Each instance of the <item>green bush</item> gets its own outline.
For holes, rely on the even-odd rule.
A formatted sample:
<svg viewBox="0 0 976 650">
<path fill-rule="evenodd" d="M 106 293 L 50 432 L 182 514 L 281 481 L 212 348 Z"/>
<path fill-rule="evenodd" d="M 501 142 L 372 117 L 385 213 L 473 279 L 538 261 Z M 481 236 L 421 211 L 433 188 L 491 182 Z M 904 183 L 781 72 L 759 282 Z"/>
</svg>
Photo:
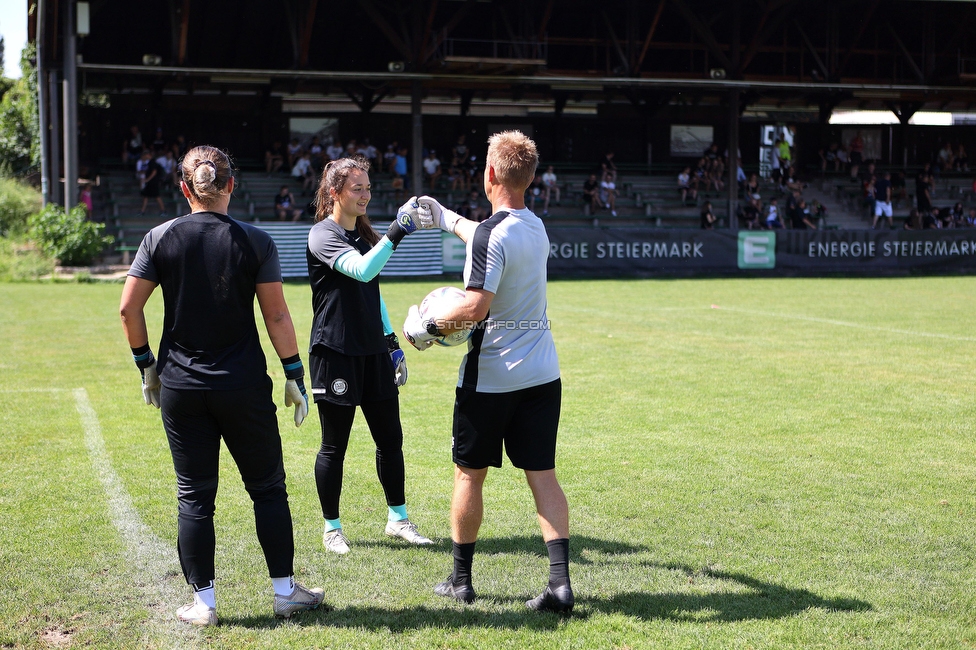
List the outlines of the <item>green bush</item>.
<svg viewBox="0 0 976 650">
<path fill-rule="evenodd" d="M 54 260 L 26 241 L 0 237 L 0 281 L 19 281 L 36 280 L 53 273 L 55 264 Z"/>
<path fill-rule="evenodd" d="M 106 226 L 86 220 L 86 209 L 84 205 L 75 206 L 67 214 L 60 205 L 50 204 L 29 218 L 31 239 L 45 252 L 59 260 L 62 265 L 73 266 L 89 265 L 105 248 L 113 243 L 114 238 L 102 235 Z"/>
<path fill-rule="evenodd" d="M 26 184 L 13 179 L 0 177 L 0 236 L 6 236 L 26 233 L 29 216 L 41 208 L 41 197 L 38 191 Z"/>
</svg>

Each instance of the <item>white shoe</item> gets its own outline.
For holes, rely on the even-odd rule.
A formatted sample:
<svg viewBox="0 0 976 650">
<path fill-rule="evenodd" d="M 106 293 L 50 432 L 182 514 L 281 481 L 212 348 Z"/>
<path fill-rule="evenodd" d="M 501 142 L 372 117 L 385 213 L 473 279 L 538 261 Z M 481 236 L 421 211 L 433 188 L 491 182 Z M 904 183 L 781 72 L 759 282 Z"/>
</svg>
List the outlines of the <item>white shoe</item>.
<svg viewBox="0 0 976 650">
<path fill-rule="evenodd" d="M 420 534 L 416 525 L 407 519 L 397 521 L 387 523 L 385 530 L 387 536 L 401 538 L 412 544 L 419 545 L 431 545 L 435 542 Z"/>
<path fill-rule="evenodd" d="M 350 550 L 348 540 L 344 535 L 341 528 L 324 532 L 323 543 L 327 550 L 342 555 L 347 554 Z"/>
<path fill-rule="evenodd" d="M 218 622 L 217 616 L 215 608 L 211 608 L 201 603 L 194 602 L 183 606 L 177 609 L 177 617 L 179 621 L 193 625 L 202 627 L 211 626 L 216 626 Z"/>
<path fill-rule="evenodd" d="M 326 612 L 333 608 L 328 605 L 323 605 L 324 596 L 321 588 L 309 589 L 295 581 L 292 593 L 288 596 L 280 596 L 275 593 L 273 604 L 274 615 L 279 618 L 290 618 L 294 613 L 315 609 L 322 605 Z"/>
</svg>

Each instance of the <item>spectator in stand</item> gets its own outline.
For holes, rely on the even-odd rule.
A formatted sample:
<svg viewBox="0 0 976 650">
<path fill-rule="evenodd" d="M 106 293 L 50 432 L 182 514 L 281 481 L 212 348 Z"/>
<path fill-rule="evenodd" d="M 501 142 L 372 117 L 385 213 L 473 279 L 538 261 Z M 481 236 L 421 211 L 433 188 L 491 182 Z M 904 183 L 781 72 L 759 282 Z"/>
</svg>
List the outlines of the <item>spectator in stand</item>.
<svg viewBox="0 0 976 650">
<path fill-rule="evenodd" d="M 709 161 L 708 179 L 710 184 L 714 187 L 715 191 L 720 192 L 724 191 L 725 171 L 725 165 L 722 159 L 719 157 Z"/>
<path fill-rule="evenodd" d="M 963 227 L 967 225 L 965 211 L 961 202 L 957 202 L 952 208 L 951 211 L 952 219 L 955 227 Z"/>
<path fill-rule="evenodd" d="M 894 174 L 891 179 L 891 186 L 893 206 L 897 207 L 901 201 L 908 199 L 905 176 L 904 172 L 900 171 Z"/>
<path fill-rule="evenodd" d="M 140 194 L 143 198 L 139 216 L 144 216 L 149 200 L 154 198 L 159 208 L 159 217 L 166 217 L 165 207 L 160 195 L 160 189 L 163 173 L 163 169 L 152 157 L 151 153 L 147 150 L 142 157 L 148 161 L 145 170 L 145 181 L 141 190 Z"/>
<path fill-rule="evenodd" d="M 452 159 L 456 159 L 458 161 L 459 165 L 468 159 L 469 155 L 469 150 L 465 142 L 465 134 L 459 135 L 456 143 L 451 152 Z"/>
<path fill-rule="evenodd" d="M 929 174 L 929 166 L 927 162 L 924 167 L 919 173 L 916 178 L 916 206 L 923 219 L 930 212 L 932 207 L 931 198 L 931 178 Z"/>
<path fill-rule="evenodd" d="M 394 173 L 394 169 L 397 153 L 397 143 L 395 141 L 387 145 L 387 148 L 383 155 L 383 163 L 381 169 L 391 174 Z"/>
<path fill-rule="evenodd" d="M 678 176 L 677 179 L 677 189 L 681 197 L 682 203 L 685 203 L 689 197 L 694 201 L 697 197 L 697 190 L 691 186 L 691 169 L 687 165 Z"/>
<path fill-rule="evenodd" d="M 876 185 L 877 181 L 876 177 L 872 175 L 863 186 L 863 205 L 866 209 L 869 215 L 874 215 L 877 198 L 877 189 Z"/>
<path fill-rule="evenodd" d="M 287 185 L 282 185 L 279 192 L 275 197 L 275 211 L 276 217 L 280 220 L 285 220 L 289 215 L 293 221 L 299 221 L 304 213 L 304 208 L 298 206 L 292 193 Z"/>
<path fill-rule="evenodd" d="M 601 179 L 609 173 L 613 182 L 615 182 L 617 177 L 617 168 L 614 162 L 615 153 L 611 150 L 606 153 L 601 163 Z"/>
<path fill-rule="evenodd" d="M 858 130 L 855 135 L 848 144 L 849 158 L 852 166 L 859 166 L 863 161 L 864 141 L 862 131 Z"/>
<path fill-rule="evenodd" d="M 467 200 L 461 205 L 460 215 L 470 220 L 479 222 L 483 221 L 489 216 L 489 212 L 487 208 L 481 205 L 480 194 L 477 189 L 472 189 L 469 194 Z"/>
<path fill-rule="evenodd" d="M 86 216 L 89 220 L 93 219 L 94 212 L 92 194 L 92 183 L 83 183 L 79 191 L 78 203 L 85 206 L 86 210 Z"/>
<path fill-rule="evenodd" d="M 780 158 L 780 143 L 783 141 L 777 137 L 770 153 L 771 159 L 771 177 L 774 182 L 779 182 L 783 172 L 782 166 L 782 162 Z"/>
<path fill-rule="evenodd" d="M 788 169 L 792 166 L 792 152 L 789 144 L 786 140 L 781 138 L 778 144 L 778 154 L 780 161 L 780 166 L 782 172 Z"/>
<path fill-rule="evenodd" d="M 344 156 L 345 150 L 341 143 L 338 139 L 333 139 L 326 149 L 326 154 L 330 162 L 338 160 Z"/>
<path fill-rule="evenodd" d="M 954 161 L 954 154 L 952 146 L 950 142 L 946 141 L 943 146 L 938 152 L 936 162 L 936 176 L 939 172 L 946 171 L 950 171 L 953 169 Z"/>
<path fill-rule="evenodd" d="M 312 168 L 318 171 L 324 167 L 326 160 L 326 154 L 318 136 L 313 136 L 309 145 L 308 152 L 310 155 L 310 161 Z"/>
<path fill-rule="evenodd" d="M 404 186 L 408 185 L 407 178 L 408 180 L 408 165 L 407 161 L 408 149 L 402 146 L 399 150 L 394 163 L 394 174 L 399 175 L 404 181 Z"/>
<path fill-rule="evenodd" d="M 968 157 L 964 146 L 961 142 L 956 149 L 954 160 L 954 169 L 958 172 L 969 172 Z"/>
<path fill-rule="evenodd" d="M 265 153 L 265 162 L 266 174 L 271 175 L 279 172 L 284 164 L 285 158 L 283 148 L 280 141 L 274 141 L 271 147 Z"/>
<path fill-rule="evenodd" d="M 794 230 L 804 230 L 806 229 L 813 230 L 817 229 L 816 225 L 812 222 L 806 202 L 801 198 L 790 214 L 791 225 Z"/>
<path fill-rule="evenodd" d="M 590 214 L 595 214 L 599 208 L 599 183 L 595 174 L 590 174 L 589 178 L 582 184 L 582 200 L 584 206 L 588 205 L 590 209 Z"/>
<path fill-rule="evenodd" d="M 542 177 L 545 195 L 545 200 L 543 208 L 543 215 L 548 215 L 548 210 L 553 194 L 555 194 L 555 201 L 557 205 L 560 204 L 560 191 L 556 174 L 552 165 L 548 165 Z"/>
<path fill-rule="evenodd" d="M 370 162 L 371 166 L 375 165 L 377 169 L 383 169 L 380 166 L 380 161 L 378 157 L 378 153 L 376 147 L 372 145 L 369 138 L 364 138 L 362 143 L 359 149 L 359 153 L 365 157 Z"/>
<path fill-rule="evenodd" d="M 708 163 L 706 158 L 702 157 L 699 160 L 691 177 L 691 188 L 695 190 L 696 194 L 699 190 L 704 191 L 708 191 L 708 177 L 707 175 Z"/>
<path fill-rule="evenodd" d="M 941 228 L 946 229 L 956 228 L 956 225 L 953 216 L 952 209 L 948 207 L 944 207 L 937 210 Z"/>
<path fill-rule="evenodd" d="M 176 136 L 174 142 L 170 148 L 173 152 L 173 156 L 177 163 L 177 168 L 175 173 L 177 178 L 181 178 L 181 171 L 179 167 L 179 163 L 183 158 L 187 152 L 188 148 L 185 138 L 182 134 Z"/>
<path fill-rule="evenodd" d="M 164 137 L 162 127 L 156 127 L 153 140 L 151 144 L 151 147 L 154 152 L 160 152 L 166 148 L 166 142 Z"/>
<path fill-rule="evenodd" d="M 700 228 L 706 230 L 713 230 L 715 226 L 717 219 L 712 210 L 712 206 L 710 201 L 705 201 L 701 208 L 700 219 Z"/>
<path fill-rule="evenodd" d="M 355 156 L 359 149 L 358 145 L 355 139 L 351 139 L 347 144 L 344 152 L 342 157 L 351 157 Z"/>
<path fill-rule="evenodd" d="M 303 149 L 298 138 L 293 137 L 287 146 L 286 152 L 287 154 L 287 163 L 288 169 L 292 169 L 297 161 L 301 157 L 302 149 Z"/>
<path fill-rule="evenodd" d="M 122 158 L 123 165 L 134 165 L 141 157 L 144 149 L 142 136 L 138 125 L 131 126 L 129 135 L 123 143 Z"/>
<path fill-rule="evenodd" d="M 780 218 L 777 198 L 774 197 L 770 199 L 765 221 L 767 229 L 783 229 L 785 226 Z"/>
<path fill-rule="evenodd" d="M 177 162 L 173 157 L 172 150 L 167 149 L 156 158 L 156 162 L 162 170 L 161 183 L 160 181 L 161 188 L 167 190 L 172 189 L 178 186 L 179 179 L 176 178 Z"/>
<path fill-rule="evenodd" d="M 937 229 L 941 228 L 941 223 L 938 217 L 938 213 L 936 209 L 930 208 L 924 211 L 919 210 L 922 220 L 922 229 Z"/>
<path fill-rule="evenodd" d="M 880 180 L 875 183 L 875 196 L 874 217 L 871 229 L 875 229 L 882 215 L 888 220 L 889 229 L 893 229 L 892 196 L 891 176 L 890 172 L 885 172 Z"/>
<path fill-rule="evenodd" d="M 821 167 L 822 173 L 826 172 L 828 167 L 832 167 L 834 172 L 839 172 L 841 162 L 838 156 L 838 152 L 839 146 L 837 142 L 832 142 L 827 149 L 820 149 Z"/>
<path fill-rule="evenodd" d="M 465 173 L 463 169 L 463 161 L 459 159 L 456 156 L 451 159 L 447 174 L 447 179 L 450 184 L 451 191 L 463 190 L 465 186 Z"/>
<path fill-rule="evenodd" d="M 967 216 L 965 220 L 965 227 L 976 227 L 976 208 L 970 208 Z"/>
<path fill-rule="evenodd" d="M 913 208 L 903 223 L 903 229 L 908 230 L 921 230 L 923 227 L 922 220 L 917 209 Z"/>
<path fill-rule="evenodd" d="M 759 227 L 760 207 L 756 199 L 751 198 L 740 208 L 739 217 L 742 223 L 747 229 L 752 230 Z"/>
<path fill-rule="evenodd" d="M 710 162 L 715 160 L 720 157 L 717 144 L 713 142 L 709 146 L 703 153 L 703 157 Z"/>
<path fill-rule="evenodd" d="M 315 177 L 315 173 L 312 167 L 310 153 L 307 151 L 303 151 L 302 155 L 296 162 L 291 171 L 291 176 L 302 183 L 302 196 L 306 196 L 313 188 Z"/>
<path fill-rule="evenodd" d="M 464 170 L 466 173 L 466 189 L 475 189 L 480 191 L 483 182 L 479 173 L 479 167 L 476 156 L 472 154 L 469 155 L 465 165 Z"/>
<path fill-rule="evenodd" d="M 757 174 L 753 173 L 745 183 L 744 186 L 744 198 L 760 198 L 760 190 L 758 176 Z"/>
<path fill-rule="evenodd" d="M 441 166 L 441 162 L 437 157 L 436 152 L 431 148 L 427 157 L 423 160 L 424 176 L 433 194 L 437 182 L 442 173 Z"/>
<path fill-rule="evenodd" d="M 839 164 L 838 172 L 841 169 L 846 169 L 850 162 L 849 154 L 845 146 L 841 144 L 838 147 L 836 153 L 837 160 Z"/>
<path fill-rule="evenodd" d="M 604 174 L 603 179 L 600 184 L 600 201 L 604 207 L 611 210 L 611 216 L 618 216 L 615 207 L 616 193 L 617 193 L 615 184 L 612 173 L 608 171 Z"/>
<path fill-rule="evenodd" d="M 529 198 L 529 208 L 534 214 L 536 200 L 544 196 L 545 187 L 542 178 L 541 174 L 536 174 L 526 191 L 527 195 Z"/>
<path fill-rule="evenodd" d="M 140 156 L 135 165 L 136 177 L 139 182 L 140 190 L 144 187 L 147 175 L 149 164 L 152 159 L 152 153 L 147 149 L 141 152 Z"/>
</svg>

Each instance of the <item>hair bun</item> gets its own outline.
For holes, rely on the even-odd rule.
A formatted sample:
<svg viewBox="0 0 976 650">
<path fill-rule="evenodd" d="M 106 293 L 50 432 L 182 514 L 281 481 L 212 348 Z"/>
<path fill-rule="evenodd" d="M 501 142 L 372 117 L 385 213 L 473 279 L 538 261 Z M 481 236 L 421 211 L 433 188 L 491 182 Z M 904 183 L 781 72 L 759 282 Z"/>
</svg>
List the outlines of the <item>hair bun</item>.
<svg viewBox="0 0 976 650">
<path fill-rule="evenodd" d="M 216 178 L 216 164 L 210 160 L 203 160 L 198 163 L 193 172 L 193 176 L 194 184 L 199 187 L 206 186 L 212 184 Z"/>
</svg>

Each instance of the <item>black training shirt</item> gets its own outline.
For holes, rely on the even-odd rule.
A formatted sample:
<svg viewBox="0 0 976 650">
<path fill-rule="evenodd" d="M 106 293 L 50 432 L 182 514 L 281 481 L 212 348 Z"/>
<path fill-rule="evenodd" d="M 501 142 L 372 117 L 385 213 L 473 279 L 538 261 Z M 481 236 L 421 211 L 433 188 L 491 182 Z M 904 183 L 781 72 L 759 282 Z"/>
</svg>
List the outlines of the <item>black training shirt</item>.
<svg viewBox="0 0 976 650">
<path fill-rule="evenodd" d="M 127 274 L 160 284 L 164 300 L 164 324 L 157 357 L 157 368 L 162 384 L 171 389 L 239 390 L 264 380 L 268 368 L 255 323 L 254 304 L 256 284 L 282 281 L 277 249 L 269 234 L 251 225 L 242 223 L 222 214 L 197 212 L 174 219 L 152 229 L 144 239 Z"/>
</svg>

